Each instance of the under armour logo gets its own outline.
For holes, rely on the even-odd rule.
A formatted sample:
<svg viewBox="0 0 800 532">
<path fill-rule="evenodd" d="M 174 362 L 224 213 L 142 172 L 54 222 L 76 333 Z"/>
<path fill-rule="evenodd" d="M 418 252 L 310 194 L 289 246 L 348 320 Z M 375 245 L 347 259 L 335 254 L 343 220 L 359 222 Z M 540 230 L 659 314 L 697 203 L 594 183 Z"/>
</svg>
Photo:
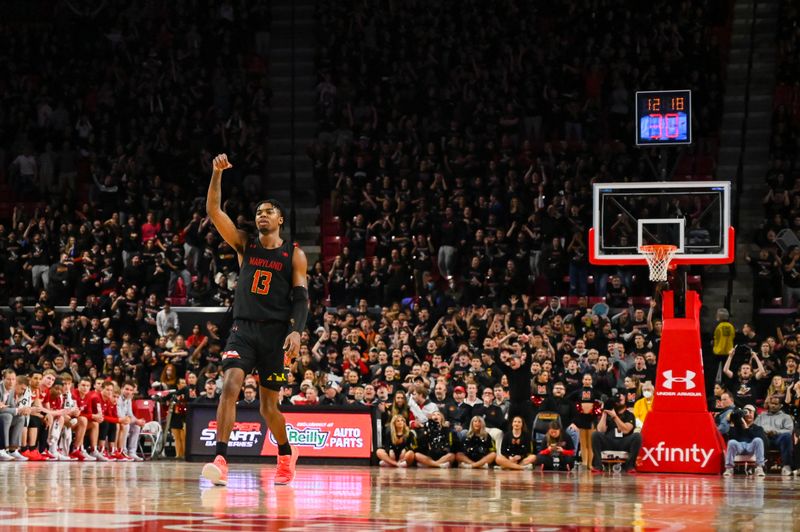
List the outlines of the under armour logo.
<svg viewBox="0 0 800 532">
<path fill-rule="evenodd" d="M 696 375 L 696 373 L 692 371 L 687 370 L 684 377 L 673 377 L 673 370 L 668 370 L 661 373 L 665 379 L 666 379 L 663 384 L 664 388 L 671 390 L 674 382 L 680 382 L 684 383 L 686 390 L 690 390 L 696 387 L 693 379 Z"/>
</svg>

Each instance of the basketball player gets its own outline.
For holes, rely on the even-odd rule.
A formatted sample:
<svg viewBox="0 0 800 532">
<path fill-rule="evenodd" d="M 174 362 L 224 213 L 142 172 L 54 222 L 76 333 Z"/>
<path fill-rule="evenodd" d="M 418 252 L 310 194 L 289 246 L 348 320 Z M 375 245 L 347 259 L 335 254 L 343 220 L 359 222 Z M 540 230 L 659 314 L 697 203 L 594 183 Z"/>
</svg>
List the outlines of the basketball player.
<svg viewBox="0 0 800 532">
<path fill-rule="evenodd" d="M 284 368 L 299 352 L 300 334 L 305 326 L 308 313 L 307 260 L 303 251 L 279 236 L 286 212 L 276 200 L 264 200 L 256 206 L 255 219 L 258 234 L 254 237 L 237 228 L 221 207 L 221 174 L 232 166 L 224 153 L 214 159 L 206 206 L 208 215 L 223 238 L 237 253 L 240 271 L 235 291 L 233 314 L 234 321 L 222 359 L 224 373 L 223 387 L 217 412 L 217 439 L 215 461 L 204 466 L 202 475 L 217 485 L 227 485 L 227 467 L 226 456 L 229 436 L 236 417 L 236 403 L 246 375 L 257 369 L 260 382 L 260 411 L 278 445 L 277 471 L 273 483 L 280 485 L 293 481 L 298 453 L 289 444 L 283 415 L 278 408 L 281 386 L 286 383 Z"/>
</svg>

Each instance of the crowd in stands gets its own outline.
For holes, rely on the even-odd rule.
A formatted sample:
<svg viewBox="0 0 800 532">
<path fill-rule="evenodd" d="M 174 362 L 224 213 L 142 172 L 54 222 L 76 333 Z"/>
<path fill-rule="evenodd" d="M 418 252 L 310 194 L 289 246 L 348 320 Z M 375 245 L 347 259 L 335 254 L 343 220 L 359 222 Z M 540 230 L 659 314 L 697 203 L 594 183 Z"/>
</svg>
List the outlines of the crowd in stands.
<svg viewBox="0 0 800 532">
<path fill-rule="evenodd" d="M 476 1 L 429 4 L 422 2 L 385 3 L 375 7 L 362 2 L 320 2 L 319 9 L 318 141 L 310 149 L 321 194 L 330 198 L 339 243 L 323 244 L 323 263 L 314 269 L 313 293 L 329 295 L 334 306 L 364 297 L 372 304 L 385 304 L 411 292 L 422 297 L 440 277 L 450 281 L 449 294 L 461 303 L 502 300 L 533 287 L 533 293 L 605 296 L 609 271 L 588 266 L 586 234 L 591 218 L 591 183 L 599 181 L 649 180 L 657 177 L 645 151 L 633 150 L 632 105 L 634 90 L 678 86 L 695 89 L 698 137 L 715 137 L 721 119 L 723 47 L 717 40 L 730 12 L 728 3 L 680 4 L 657 2 L 644 11 L 615 1 L 561 3 L 556 6 L 510 1 L 488 4 Z M 626 286 L 627 291 L 642 292 L 650 287 Z M 631 272 L 619 272 L 630 286 Z"/>
<path fill-rule="evenodd" d="M 756 236 L 757 251 L 753 253 L 749 259 L 753 272 L 756 307 L 772 306 L 780 296 L 783 307 L 793 307 L 800 304 L 800 266 L 797 262 L 800 244 L 800 181 L 797 177 L 799 163 L 798 152 L 800 145 L 800 85 L 797 81 L 800 68 L 798 24 L 800 17 L 797 6 L 791 2 L 782 2 L 777 27 L 776 87 L 773 102 L 772 129 L 769 149 L 770 157 L 766 175 L 767 192 L 763 198 L 764 221 Z"/>
<path fill-rule="evenodd" d="M 225 150 L 238 164 L 225 175 L 225 209 L 244 229 L 252 225 L 251 202 L 260 197 L 266 168 L 265 146 L 271 97 L 266 60 L 269 49 L 269 3 L 244 0 L 217 2 L 198 0 L 139 4 L 116 0 L 95 3 L 30 1 L 6 4 L 0 38 L 5 53 L 0 60 L 3 109 L 0 113 L 0 301 L 10 301 L 11 312 L 0 316 L 0 357 L 6 373 L 0 418 L 3 452 L 0 459 L 49 456 L 82 460 L 136 457 L 136 435 L 143 422 L 130 411 L 130 396 L 146 396 L 155 380 L 173 386 L 198 359 L 200 346 L 205 364 L 213 362 L 221 344 L 214 325 L 184 338 L 169 304 L 229 305 L 238 267 L 235 255 L 211 228 L 203 209 L 212 153 Z M 181 413 L 173 416 L 176 443 L 181 438 Z M 70 311 L 55 313 L 55 305 L 69 305 Z"/>
</svg>

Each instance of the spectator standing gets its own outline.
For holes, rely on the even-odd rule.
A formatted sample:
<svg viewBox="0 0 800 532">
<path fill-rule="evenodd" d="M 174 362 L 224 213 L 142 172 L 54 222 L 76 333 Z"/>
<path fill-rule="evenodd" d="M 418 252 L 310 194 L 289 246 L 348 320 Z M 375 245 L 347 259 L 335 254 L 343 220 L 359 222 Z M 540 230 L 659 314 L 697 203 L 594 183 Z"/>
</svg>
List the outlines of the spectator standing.
<svg viewBox="0 0 800 532">
<path fill-rule="evenodd" d="M 179 331 L 179 318 L 177 313 L 171 307 L 170 302 L 165 302 L 161 311 L 159 311 L 156 317 L 156 328 L 159 336 L 166 336 L 169 328 Z"/>
</svg>

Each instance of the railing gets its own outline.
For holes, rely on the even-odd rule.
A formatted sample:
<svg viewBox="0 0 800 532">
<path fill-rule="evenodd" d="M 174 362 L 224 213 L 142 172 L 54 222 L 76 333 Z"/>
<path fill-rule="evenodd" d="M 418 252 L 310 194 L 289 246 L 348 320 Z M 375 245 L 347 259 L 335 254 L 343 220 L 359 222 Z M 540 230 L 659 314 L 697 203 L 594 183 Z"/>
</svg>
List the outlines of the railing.
<svg viewBox="0 0 800 532">
<path fill-rule="evenodd" d="M 756 18 L 759 0 L 753 0 L 753 5 L 751 17 L 749 48 L 744 100 L 744 107 L 740 133 L 740 146 L 735 177 L 735 192 L 732 199 L 732 215 L 731 222 L 734 227 L 739 227 L 739 215 L 743 182 L 743 169 L 750 101 L 750 91 L 755 43 L 755 34 Z M 733 283 L 737 273 L 736 265 L 734 261 L 729 266 L 727 289 L 724 301 L 725 308 L 731 308 L 733 293 Z M 745 231 L 739 232 L 739 238 L 744 237 Z"/>
</svg>

